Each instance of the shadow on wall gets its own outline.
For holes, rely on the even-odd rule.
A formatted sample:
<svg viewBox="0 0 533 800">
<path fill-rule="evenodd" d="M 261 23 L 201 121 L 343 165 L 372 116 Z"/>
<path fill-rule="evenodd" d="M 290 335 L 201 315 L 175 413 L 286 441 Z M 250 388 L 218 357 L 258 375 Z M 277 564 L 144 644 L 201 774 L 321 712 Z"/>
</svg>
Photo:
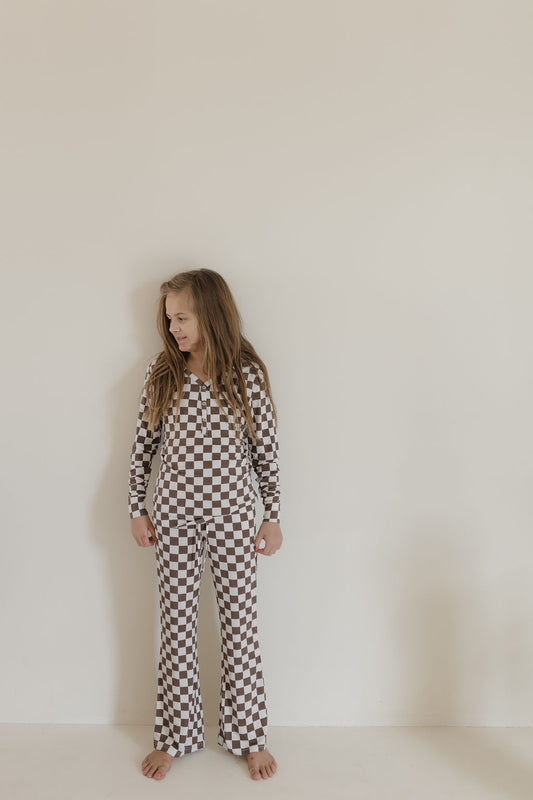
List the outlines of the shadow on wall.
<svg viewBox="0 0 533 800">
<path fill-rule="evenodd" d="M 464 719 L 480 717 L 479 709 L 485 707 L 483 684 L 486 688 L 487 708 L 494 697 L 492 687 L 499 677 L 499 692 L 504 681 L 509 695 L 517 688 L 517 665 L 511 661 L 520 648 L 518 641 L 510 642 L 507 634 L 502 637 L 502 600 L 487 606 L 487 587 L 483 572 L 472 568 L 486 550 L 482 518 L 478 531 L 457 539 L 457 520 L 444 527 L 441 520 L 429 520 L 425 525 L 399 536 L 397 551 L 389 553 L 395 564 L 397 596 L 388 598 L 395 615 L 390 635 L 395 637 L 394 647 L 403 663 L 404 687 L 398 690 L 408 699 L 407 715 L 412 726 L 407 729 L 424 749 L 431 748 L 442 762 L 475 784 L 514 800 L 527 800 L 532 794 L 533 770 L 528 756 L 522 760 L 517 753 L 523 740 L 523 732 L 518 727 L 516 743 L 512 743 L 512 730 L 505 726 L 485 727 L 480 723 L 469 725 Z M 529 632 L 525 626 L 519 635 L 528 640 Z"/>
</svg>

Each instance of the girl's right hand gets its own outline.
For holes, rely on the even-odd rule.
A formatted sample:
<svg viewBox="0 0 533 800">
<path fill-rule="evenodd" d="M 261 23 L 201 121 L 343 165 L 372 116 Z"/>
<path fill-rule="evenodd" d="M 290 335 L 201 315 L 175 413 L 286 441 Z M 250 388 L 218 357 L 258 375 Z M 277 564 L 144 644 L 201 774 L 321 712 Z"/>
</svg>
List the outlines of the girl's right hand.
<svg viewBox="0 0 533 800">
<path fill-rule="evenodd" d="M 142 515 L 131 519 L 131 529 L 133 537 L 139 546 L 144 547 L 154 545 L 156 537 L 154 528 L 148 515 Z"/>
</svg>

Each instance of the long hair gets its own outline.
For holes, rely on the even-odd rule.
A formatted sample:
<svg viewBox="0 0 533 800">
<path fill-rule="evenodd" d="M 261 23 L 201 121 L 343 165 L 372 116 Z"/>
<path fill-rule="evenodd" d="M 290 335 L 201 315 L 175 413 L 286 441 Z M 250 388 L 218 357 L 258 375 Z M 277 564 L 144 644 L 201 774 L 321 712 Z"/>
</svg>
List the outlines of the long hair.
<svg viewBox="0 0 533 800">
<path fill-rule="evenodd" d="M 252 440 L 256 442 L 257 438 L 247 397 L 246 384 L 242 369 L 243 364 L 251 365 L 272 404 L 274 419 L 277 420 L 267 368 L 251 344 L 242 334 L 242 321 L 231 292 L 224 278 L 215 271 L 203 268 L 181 272 L 161 284 L 157 318 L 157 327 L 165 349 L 159 353 L 145 385 L 149 426 L 153 429 L 157 428 L 162 418 L 170 409 L 175 391 L 178 395 L 174 411 L 178 416 L 184 383 L 184 372 L 187 362 L 186 353 L 182 353 L 170 329 L 170 321 L 166 315 L 166 298 L 169 293 L 188 290 L 191 304 L 197 317 L 204 350 L 204 361 L 203 368 L 211 382 L 216 402 L 226 417 L 227 409 L 223 407 L 220 397 L 224 399 L 232 410 L 234 427 L 239 417 L 243 413 Z M 238 392 L 234 389 L 236 379 Z"/>
</svg>

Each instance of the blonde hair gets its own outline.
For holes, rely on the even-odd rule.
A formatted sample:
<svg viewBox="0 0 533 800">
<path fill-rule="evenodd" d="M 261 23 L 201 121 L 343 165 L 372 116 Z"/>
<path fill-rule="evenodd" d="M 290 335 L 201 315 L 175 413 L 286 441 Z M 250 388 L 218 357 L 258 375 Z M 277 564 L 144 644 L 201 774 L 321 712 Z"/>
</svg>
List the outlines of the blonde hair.
<svg viewBox="0 0 533 800">
<path fill-rule="evenodd" d="M 176 412 L 178 416 L 184 383 L 184 372 L 187 361 L 170 330 L 170 321 L 167 316 L 165 302 L 168 294 L 185 290 L 189 293 L 190 302 L 198 320 L 200 334 L 204 347 L 204 370 L 211 382 L 216 402 L 227 417 L 227 411 L 220 402 L 222 397 L 232 410 L 234 426 L 241 412 L 244 416 L 251 438 L 255 442 L 257 438 L 248 401 L 242 364 L 250 365 L 271 402 L 275 421 L 277 417 L 266 366 L 250 343 L 241 333 L 242 321 L 231 292 L 224 278 L 217 272 L 204 268 L 181 272 L 161 284 L 159 304 L 157 314 L 157 327 L 165 349 L 159 353 L 143 388 L 146 392 L 148 417 L 148 424 L 154 430 L 158 427 L 162 417 L 170 410 L 174 394 L 177 390 Z M 235 391 L 234 374 L 239 391 Z"/>
</svg>

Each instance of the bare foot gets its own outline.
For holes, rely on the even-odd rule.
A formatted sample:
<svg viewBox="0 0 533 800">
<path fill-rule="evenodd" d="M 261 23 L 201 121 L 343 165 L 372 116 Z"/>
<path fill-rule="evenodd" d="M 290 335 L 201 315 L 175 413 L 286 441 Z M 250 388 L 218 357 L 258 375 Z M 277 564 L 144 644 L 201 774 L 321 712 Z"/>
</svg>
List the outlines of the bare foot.
<svg viewBox="0 0 533 800">
<path fill-rule="evenodd" d="M 248 765 L 251 778 L 255 780 L 259 780 L 262 778 L 267 778 L 273 776 L 277 768 L 277 764 L 274 758 L 266 748 L 262 751 L 256 752 L 252 752 L 247 755 Z"/>
<path fill-rule="evenodd" d="M 164 778 L 172 763 L 173 757 L 168 754 L 167 752 L 155 749 L 143 760 L 142 765 L 143 774 L 147 777 L 152 777 L 158 780 Z"/>
</svg>

